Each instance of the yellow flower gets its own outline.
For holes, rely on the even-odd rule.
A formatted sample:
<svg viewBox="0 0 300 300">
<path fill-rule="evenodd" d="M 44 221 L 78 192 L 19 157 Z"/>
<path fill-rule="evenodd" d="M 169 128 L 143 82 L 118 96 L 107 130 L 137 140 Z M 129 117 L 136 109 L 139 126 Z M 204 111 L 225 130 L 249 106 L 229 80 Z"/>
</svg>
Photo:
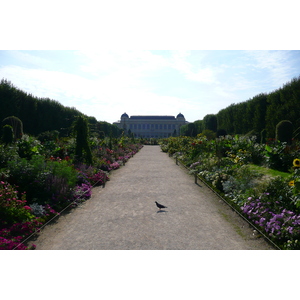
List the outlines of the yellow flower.
<svg viewBox="0 0 300 300">
<path fill-rule="evenodd" d="M 289 186 L 295 186 L 295 181 L 293 180 L 289 182 Z"/>
<path fill-rule="evenodd" d="M 293 166 L 296 167 L 300 167 L 300 159 L 296 158 L 298 159 L 294 159 L 293 162 Z"/>
</svg>

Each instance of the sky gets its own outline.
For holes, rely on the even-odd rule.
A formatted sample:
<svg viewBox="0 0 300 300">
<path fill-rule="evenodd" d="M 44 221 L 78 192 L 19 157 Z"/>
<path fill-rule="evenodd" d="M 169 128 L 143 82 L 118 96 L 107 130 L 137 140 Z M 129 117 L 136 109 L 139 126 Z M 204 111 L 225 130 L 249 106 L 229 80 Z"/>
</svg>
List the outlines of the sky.
<svg viewBox="0 0 300 300">
<path fill-rule="evenodd" d="M 14 86 L 39 98 L 49 98 L 57 101 L 65 106 L 74 107 L 86 115 L 95 117 L 99 121 L 105 121 L 112 123 L 120 119 L 121 114 L 125 112 L 129 115 L 176 115 L 181 112 L 189 122 L 202 119 L 208 114 L 214 114 L 233 103 L 238 103 L 248 100 L 261 93 L 269 93 L 281 87 L 295 77 L 300 76 L 300 50 L 294 50 L 117 50 L 0 50 L 0 77 L 11 81 Z"/>
</svg>

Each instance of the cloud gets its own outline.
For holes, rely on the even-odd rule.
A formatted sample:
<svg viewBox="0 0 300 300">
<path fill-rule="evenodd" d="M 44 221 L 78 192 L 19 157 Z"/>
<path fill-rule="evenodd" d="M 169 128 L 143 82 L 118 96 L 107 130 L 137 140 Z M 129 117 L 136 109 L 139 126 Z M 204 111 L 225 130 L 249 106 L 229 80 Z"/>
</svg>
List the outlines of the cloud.
<svg viewBox="0 0 300 300">
<path fill-rule="evenodd" d="M 84 51 L 77 51 L 77 55 L 84 59 L 84 63 L 80 67 L 82 71 L 93 74 L 96 76 L 101 76 L 105 74 L 110 74 L 123 72 L 123 73 L 127 72 L 128 75 L 136 77 L 141 76 L 146 76 L 148 72 L 156 71 L 162 68 L 168 64 L 163 57 L 159 55 L 154 54 L 150 51 L 128 50 L 110 51 L 112 50 L 91 51 Z"/>
<path fill-rule="evenodd" d="M 250 59 L 249 66 L 257 72 L 264 73 L 263 82 L 267 85 L 277 86 L 279 88 L 283 84 L 287 82 L 292 79 L 291 77 L 293 73 L 293 69 L 294 67 L 291 63 L 290 55 L 291 57 L 291 51 L 276 51 L 272 50 L 270 51 L 246 51 L 246 53 Z"/>
<path fill-rule="evenodd" d="M 51 66 L 51 61 L 48 59 L 46 59 L 36 55 L 32 55 L 32 54 L 20 51 L 11 51 L 10 54 L 14 59 L 22 63 L 23 65 L 40 68 L 49 67 Z"/>
<path fill-rule="evenodd" d="M 169 60 L 169 66 L 174 69 L 180 72 L 184 75 L 185 79 L 201 83 L 208 84 L 214 84 L 218 83 L 217 76 L 218 74 L 223 72 L 223 68 L 221 67 L 216 68 L 209 64 L 205 63 L 206 51 L 200 51 L 195 53 L 194 51 L 184 51 L 171 51 L 172 56 Z"/>
</svg>

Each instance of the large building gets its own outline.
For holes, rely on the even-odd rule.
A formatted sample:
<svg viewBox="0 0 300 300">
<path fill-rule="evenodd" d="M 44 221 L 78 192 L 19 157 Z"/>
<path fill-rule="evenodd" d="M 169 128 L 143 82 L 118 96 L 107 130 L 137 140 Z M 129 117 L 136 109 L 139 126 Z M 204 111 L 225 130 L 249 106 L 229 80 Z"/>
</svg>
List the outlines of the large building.
<svg viewBox="0 0 300 300">
<path fill-rule="evenodd" d="M 113 124 L 117 125 L 121 129 L 123 129 L 125 134 L 133 134 L 137 137 L 146 138 L 163 138 L 173 136 L 178 136 L 180 133 L 180 127 L 187 123 L 184 117 L 180 112 L 177 117 L 173 116 L 142 116 L 138 115 L 129 117 L 126 113 L 121 115 L 121 120 Z"/>
</svg>

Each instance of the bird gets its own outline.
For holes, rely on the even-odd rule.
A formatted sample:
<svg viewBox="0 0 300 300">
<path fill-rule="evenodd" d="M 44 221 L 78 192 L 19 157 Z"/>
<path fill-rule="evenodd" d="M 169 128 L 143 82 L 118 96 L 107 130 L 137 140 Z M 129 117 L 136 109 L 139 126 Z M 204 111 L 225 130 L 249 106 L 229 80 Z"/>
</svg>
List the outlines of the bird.
<svg viewBox="0 0 300 300">
<path fill-rule="evenodd" d="M 161 204 L 159 204 L 156 200 L 155 202 L 160 211 L 162 208 L 167 208 L 167 207 Z"/>
</svg>

